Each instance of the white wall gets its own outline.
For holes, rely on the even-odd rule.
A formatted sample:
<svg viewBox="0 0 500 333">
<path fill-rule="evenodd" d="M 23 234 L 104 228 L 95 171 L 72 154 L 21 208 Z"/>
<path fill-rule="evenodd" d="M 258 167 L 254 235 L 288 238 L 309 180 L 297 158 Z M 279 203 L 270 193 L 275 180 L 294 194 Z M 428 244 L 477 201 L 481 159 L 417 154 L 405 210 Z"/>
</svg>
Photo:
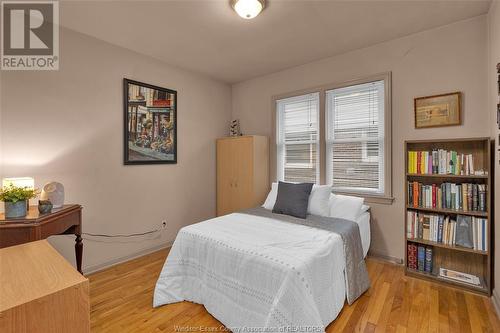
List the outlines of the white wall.
<svg viewBox="0 0 500 333">
<path fill-rule="evenodd" d="M 498 93 L 496 69 L 496 65 L 500 62 L 500 3 L 493 1 L 488 14 L 489 42 L 489 56 L 487 68 L 488 74 L 487 73 L 489 87 L 488 110 L 490 110 L 491 120 L 491 135 L 495 142 L 494 158 L 495 172 L 495 181 L 494 188 L 497 192 L 496 194 L 494 211 L 496 212 L 495 223 L 495 235 L 494 239 L 496 244 L 495 249 L 495 268 L 494 275 L 495 287 L 494 294 L 497 306 L 500 305 L 500 229 L 499 221 L 498 217 L 500 213 L 500 194 L 498 191 L 500 188 L 500 177 L 499 156 L 498 150 L 499 146 L 498 138 L 500 131 L 498 130 L 496 108 L 498 103 L 500 103 Z M 500 310 L 499 306 L 496 310 Z"/>
<path fill-rule="evenodd" d="M 176 68 L 156 60 L 66 29 L 61 29 L 61 62 L 59 71 L 25 71 L 1 72 L 1 140 L 3 176 L 34 176 L 37 186 L 41 187 L 47 181 L 56 180 L 65 184 L 67 203 L 78 203 L 84 206 L 83 231 L 93 233 L 136 233 L 158 228 L 163 220 L 167 220 L 169 226 L 160 239 L 150 240 L 106 243 L 84 240 L 84 267 L 91 267 L 172 241 L 180 227 L 215 216 L 215 138 L 226 135 L 230 115 L 231 90 L 229 86 L 197 74 Z M 178 164 L 172 165 L 123 166 L 123 100 L 122 81 L 123 77 L 178 90 Z M 74 237 L 58 236 L 50 240 L 67 259 L 74 263 Z"/>
<path fill-rule="evenodd" d="M 272 96 L 326 84 L 346 81 L 392 70 L 393 129 L 393 193 L 395 200 L 393 205 L 371 204 L 374 219 L 372 226 L 372 252 L 398 258 L 404 258 L 404 156 L 403 140 L 460 137 L 489 136 L 490 131 L 488 123 L 490 119 L 487 100 L 486 64 L 487 58 L 487 24 L 485 16 L 475 18 L 362 49 L 236 84 L 232 88 L 232 117 L 241 119 L 242 132 L 272 136 L 271 116 L 274 111 L 271 102 Z M 415 130 L 412 98 L 455 91 L 462 91 L 464 96 L 463 117 L 463 125 L 455 127 Z"/>
</svg>

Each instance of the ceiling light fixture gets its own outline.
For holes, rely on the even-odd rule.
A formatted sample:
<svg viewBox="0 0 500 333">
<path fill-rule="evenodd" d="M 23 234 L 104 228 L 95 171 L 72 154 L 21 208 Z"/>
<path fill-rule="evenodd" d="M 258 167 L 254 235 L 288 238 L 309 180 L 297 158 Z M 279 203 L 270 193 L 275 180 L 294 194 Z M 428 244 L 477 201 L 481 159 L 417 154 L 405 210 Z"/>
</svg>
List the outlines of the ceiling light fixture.
<svg viewBox="0 0 500 333">
<path fill-rule="evenodd" d="M 231 2 L 233 8 L 239 16 L 245 19 L 250 19 L 254 18 L 264 9 L 265 5 L 265 0 L 232 0 Z"/>
</svg>

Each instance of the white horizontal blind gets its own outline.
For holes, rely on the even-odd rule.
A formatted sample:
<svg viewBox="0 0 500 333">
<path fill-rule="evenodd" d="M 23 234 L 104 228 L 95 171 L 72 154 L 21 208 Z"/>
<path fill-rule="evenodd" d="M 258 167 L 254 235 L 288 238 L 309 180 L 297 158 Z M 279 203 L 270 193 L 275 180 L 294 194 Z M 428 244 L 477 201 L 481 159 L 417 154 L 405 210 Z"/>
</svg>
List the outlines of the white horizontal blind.
<svg viewBox="0 0 500 333">
<path fill-rule="evenodd" d="M 385 95 L 383 80 L 331 90 L 326 92 L 327 106 L 326 170 L 327 182 L 333 185 L 334 190 L 347 192 L 362 193 L 384 193 L 384 144 L 385 136 L 384 129 Z"/>
<path fill-rule="evenodd" d="M 280 100 L 277 101 L 277 171 L 277 176 L 278 180 L 293 182 L 306 182 L 319 183 L 319 93 L 314 93 Z"/>
</svg>

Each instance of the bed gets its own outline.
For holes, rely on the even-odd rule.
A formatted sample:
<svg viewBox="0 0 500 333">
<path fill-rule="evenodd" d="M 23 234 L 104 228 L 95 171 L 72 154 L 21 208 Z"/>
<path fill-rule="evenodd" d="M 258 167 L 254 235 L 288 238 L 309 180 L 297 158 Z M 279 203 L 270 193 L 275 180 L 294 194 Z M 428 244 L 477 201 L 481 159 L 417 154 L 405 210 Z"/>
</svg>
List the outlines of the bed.
<svg viewBox="0 0 500 333">
<path fill-rule="evenodd" d="M 284 326 L 296 331 L 305 330 L 320 332 L 337 317 L 343 306 L 348 292 L 347 261 L 345 242 L 340 234 L 305 224 L 290 223 L 277 214 L 267 213 L 261 216 L 246 212 L 240 212 L 219 217 L 182 228 L 177 237 L 162 270 L 155 289 L 153 307 L 184 301 L 188 301 L 203 304 L 210 313 L 231 330 L 283 331 Z M 370 212 L 368 209 L 358 217 L 353 225 L 358 225 L 361 256 L 366 256 L 370 243 Z"/>
</svg>

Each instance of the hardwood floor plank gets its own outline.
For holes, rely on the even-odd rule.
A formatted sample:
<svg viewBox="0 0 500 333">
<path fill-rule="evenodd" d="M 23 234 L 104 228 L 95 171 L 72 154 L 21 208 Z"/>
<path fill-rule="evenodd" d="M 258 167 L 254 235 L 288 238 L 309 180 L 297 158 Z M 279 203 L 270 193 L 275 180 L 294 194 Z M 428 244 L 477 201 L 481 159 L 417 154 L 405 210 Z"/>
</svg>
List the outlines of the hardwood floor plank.
<svg viewBox="0 0 500 333">
<path fill-rule="evenodd" d="M 372 285 L 370 289 L 352 305 L 345 305 L 336 320 L 327 327 L 326 332 L 394 332 L 398 333 L 415 332 L 500 332 L 500 322 L 489 299 L 485 297 L 469 293 L 456 289 L 405 276 L 403 267 L 368 258 L 366 262 Z M 155 284 L 169 250 L 162 250 L 90 275 L 91 331 L 99 333 L 130 332 L 175 332 L 176 327 L 194 327 L 194 332 L 201 331 L 200 327 L 211 332 L 228 332 L 221 323 L 209 314 L 202 305 L 186 302 L 166 305 L 158 308 L 152 308 L 152 299 Z"/>
</svg>

